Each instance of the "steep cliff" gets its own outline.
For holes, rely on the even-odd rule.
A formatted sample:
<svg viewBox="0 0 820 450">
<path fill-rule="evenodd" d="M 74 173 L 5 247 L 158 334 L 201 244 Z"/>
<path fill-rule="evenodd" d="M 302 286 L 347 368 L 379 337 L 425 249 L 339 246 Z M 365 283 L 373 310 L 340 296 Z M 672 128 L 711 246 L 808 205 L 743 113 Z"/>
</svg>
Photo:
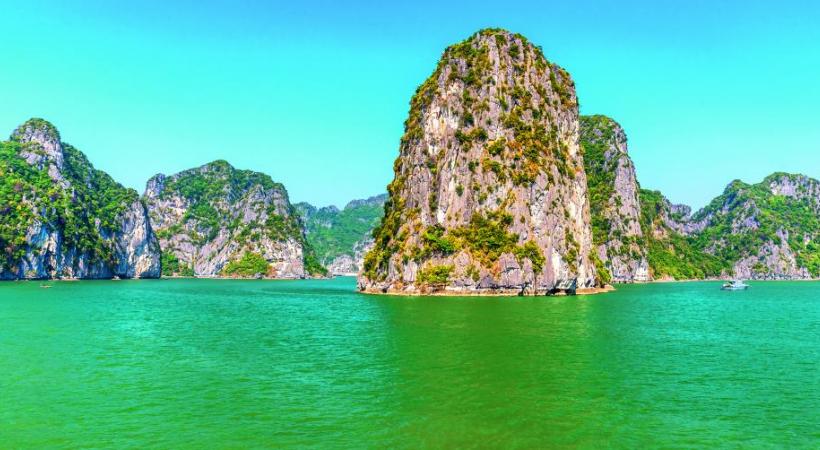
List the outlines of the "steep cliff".
<svg viewBox="0 0 820 450">
<path fill-rule="evenodd" d="M 546 60 L 540 49 L 519 35 L 496 29 L 483 30 L 445 51 L 434 73 L 419 88 L 413 97 L 391 183 L 383 221 L 374 232 L 375 246 L 366 256 L 359 288 L 368 292 L 520 293 L 533 295 L 594 287 L 595 283 L 586 178 L 579 146 L 577 101 L 573 82 L 566 71 Z"/>
<path fill-rule="evenodd" d="M 91 278 L 152 278 L 160 276 L 160 253 L 158 243 L 149 223 L 145 207 L 134 190 L 125 188 L 91 165 L 82 152 L 61 141 L 59 133 L 53 125 L 42 119 L 31 119 L 16 129 L 8 142 L 0 142 L 0 250 L 0 279 Z"/>
<path fill-rule="evenodd" d="M 170 176 L 158 174 L 148 181 L 144 197 L 163 252 L 163 274 L 168 275 L 291 278 L 301 278 L 313 274 L 324 274 L 324 270 L 318 263 L 312 250 L 306 242 L 298 216 L 290 203 L 284 186 L 273 182 L 269 176 L 256 172 L 235 169 L 225 161 L 217 161 Z"/>
<path fill-rule="evenodd" d="M 372 231 L 383 215 L 383 206 L 387 196 L 383 194 L 365 199 L 351 201 L 341 210 L 333 206 L 317 208 L 307 203 L 299 203 L 294 205 L 300 215 L 305 226 L 305 233 L 308 241 L 315 250 L 320 262 L 334 275 L 350 275 L 357 274 L 362 266 L 364 255 L 372 245 Z"/>
<path fill-rule="evenodd" d="M 584 155 L 584 165 L 588 180 L 593 241 L 597 249 L 597 255 L 599 262 L 598 273 L 604 281 L 622 282 L 649 281 L 649 270 L 643 233 L 640 223 L 641 212 L 639 194 L 640 189 L 636 177 L 634 164 L 628 154 L 627 137 L 621 126 L 609 117 L 597 115 L 580 117 L 580 140 Z"/>
</svg>

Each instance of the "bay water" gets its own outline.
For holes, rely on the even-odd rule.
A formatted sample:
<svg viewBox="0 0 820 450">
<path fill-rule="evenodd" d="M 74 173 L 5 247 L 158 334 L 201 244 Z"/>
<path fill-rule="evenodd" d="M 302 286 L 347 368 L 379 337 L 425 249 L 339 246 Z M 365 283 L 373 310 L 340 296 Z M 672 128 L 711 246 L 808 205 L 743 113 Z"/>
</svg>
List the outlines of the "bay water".
<svg viewBox="0 0 820 450">
<path fill-rule="evenodd" d="M 357 294 L 352 277 L 330 280 L 262 281 L 180 279 L 162 280 L 0 283 L 0 448 L 641 448 L 820 448 L 820 282 L 752 282 L 749 291 L 723 292 L 715 282 L 673 283 L 619 286 L 616 292 L 592 296 L 499 298 L 394 297 Z"/>
</svg>

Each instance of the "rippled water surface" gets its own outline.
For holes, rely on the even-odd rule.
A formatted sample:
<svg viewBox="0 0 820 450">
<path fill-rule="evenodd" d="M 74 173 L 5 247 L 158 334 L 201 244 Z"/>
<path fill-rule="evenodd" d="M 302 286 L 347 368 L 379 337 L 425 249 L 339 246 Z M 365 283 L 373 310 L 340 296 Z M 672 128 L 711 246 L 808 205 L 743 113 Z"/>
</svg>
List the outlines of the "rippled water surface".
<svg viewBox="0 0 820 450">
<path fill-rule="evenodd" d="M 315 281 L 250 281 L 182 280 L 53 283 L 52 289 L 41 289 L 38 282 L 0 283 L 0 448 L 88 447 L 177 448 L 280 447 L 481 447 L 755 447 L 818 448 L 820 436 L 820 283 L 753 283 L 747 292 L 722 292 L 714 282 L 622 286 L 616 293 L 594 296 L 535 298 L 400 298 L 354 294 L 353 278 Z"/>
</svg>

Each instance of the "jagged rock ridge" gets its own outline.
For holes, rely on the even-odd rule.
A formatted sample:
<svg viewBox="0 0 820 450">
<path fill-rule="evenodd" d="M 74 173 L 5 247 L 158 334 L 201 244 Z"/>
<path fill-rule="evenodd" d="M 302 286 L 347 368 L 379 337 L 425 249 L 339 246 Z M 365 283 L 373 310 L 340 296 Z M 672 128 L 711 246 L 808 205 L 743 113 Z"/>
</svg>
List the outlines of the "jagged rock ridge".
<svg viewBox="0 0 820 450">
<path fill-rule="evenodd" d="M 62 141 L 56 127 L 42 119 L 31 119 L 16 129 L 9 140 L 0 144 L 0 248 L 4 252 L 0 258 L 0 279 L 85 278 L 89 279 L 124 278 L 154 278 L 160 276 L 160 250 L 145 209 L 136 191 L 125 188 L 91 165 L 83 153 Z"/>
<path fill-rule="evenodd" d="M 236 169 L 224 161 L 217 161 L 170 176 L 158 174 L 148 181 L 144 197 L 163 252 L 163 271 L 166 275 L 288 278 L 303 278 L 312 274 L 321 274 L 325 271 L 317 262 L 311 248 L 306 242 L 298 216 L 290 203 L 285 188 L 262 173 Z"/>
<path fill-rule="evenodd" d="M 371 292 L 521 293 L 538 294 L 589 288 L 595 286 L 595 269 L 590 259 L 593 252 L 586 190 L 587 185 L 578 138 L 578 107 L 573 83 L 568 73 L 545 59 L 540 49 L 519 35 L 496 29 L 487 29 L 446 50 L 433 74 L 420 86 L 413 97 L 391 183 L 383 221 L 374 233 L 375 245 L 366 257 L 364 271 L 359 281 L 360 290 Z"/>
<path fill-rule="evenodd" d="M 688 206 L 673 204 L 659 192 L 641 189 L 636 179 L 634 167 L 627 153 L 626 137 L 621 127 L 613 120 L 604 116 L 586 116 L 581 118 L 581 141 L 589 187 L 593 239 L 598 249 L 599 277 L 617 282 L 624 282 L 671 279 L 737 278 L 752 279 L 808 279 L 820 276 L 820 248 L 818 244 L 820 200 L 818 182 L 805 176 L 779 173 L 767 177 L 762 183 L 751 185 L 738 181 L 731 182 L 724 193 L 694 215 Z"/>
</svg>

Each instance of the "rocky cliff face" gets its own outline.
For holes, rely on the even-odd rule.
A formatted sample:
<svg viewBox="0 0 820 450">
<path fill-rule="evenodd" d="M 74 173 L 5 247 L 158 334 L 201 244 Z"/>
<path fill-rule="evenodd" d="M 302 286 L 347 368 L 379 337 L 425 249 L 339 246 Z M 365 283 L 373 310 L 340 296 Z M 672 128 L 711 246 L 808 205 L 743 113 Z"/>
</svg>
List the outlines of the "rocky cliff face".
<svg viewBox="0 0 820 450">
<path fill-rule="evenodd" d="M 639 186 L 636 177 L 634 164 L 628 154 L 626 134 L 618 123 L 605 116 L 597 115 L 580 117 L 580 136 L 589 191 L 593 240 L 597 248 L 597 256 L 602 266 L 597 270 L 602 277 L 618 283 L 641 281 L 649 281 L 649 270 L 640 218 Z"/>
<path fill-rule="evenodd" d="M 318 208 L 306 203 L 301 203 L 294 205 L 305 223 L 305 231 L 308 242 L 313 246 L 321 263 L 334 275 L 356 275 L 361 270 L 365 253 L 371 249 L 373 243 L 372 231 L 381 219 L 387 195 L 383 194 L 365 199 L 351 201 L 341 210 L 333 206 Z"/>
<path fill-rule="evenodd" d="M 152 223 L 157 232 L 163 252 L 164 266 L 163 272 L 167 275 L 290 278 L 302 278 L 311 274 L 323 273 L 304 237 L 299 219 L 289 201 L 287 193 L 282 185 L 274 182 L 267 175 L 245 170 L 237 170 L 224 161 L 215 162 L 170 176 L 159 174 L 148 180 L 145 197 Z"/>
<path fill-rule="evenodd" d="M 3 251 L 0 261 L 0 279 L 92 278 L 154 278 L 160 276 L 160 254 L 157 240 L 149 223 L 146 210 L 137 193 L 116 183 L 105 173 L 94 169 L 83 154 L 73 147 L 62 142 L 56 127 L 41 119 L 32 119 L 17 128 L 9 141 L 0 143 L 0 247 Z"/>
<path fill-rule="evenodd" d="M 375 245 L 366 257 L 364 271 L 359 281 L 360 290 L 371 292 L 523 293 L 538 294 L 589 288 L 595 284 L 586 177 L 579 145 L 577 101 L 573 82 L 566 71 L 546 60 L 540 50 L 521 36 L 501 30 L 482 30 L 463 42 L 448 48 L 431 76 L 418 89 L 412 100 L 386 205 L 384 220 L 374 233 Z"/>
</svg>

